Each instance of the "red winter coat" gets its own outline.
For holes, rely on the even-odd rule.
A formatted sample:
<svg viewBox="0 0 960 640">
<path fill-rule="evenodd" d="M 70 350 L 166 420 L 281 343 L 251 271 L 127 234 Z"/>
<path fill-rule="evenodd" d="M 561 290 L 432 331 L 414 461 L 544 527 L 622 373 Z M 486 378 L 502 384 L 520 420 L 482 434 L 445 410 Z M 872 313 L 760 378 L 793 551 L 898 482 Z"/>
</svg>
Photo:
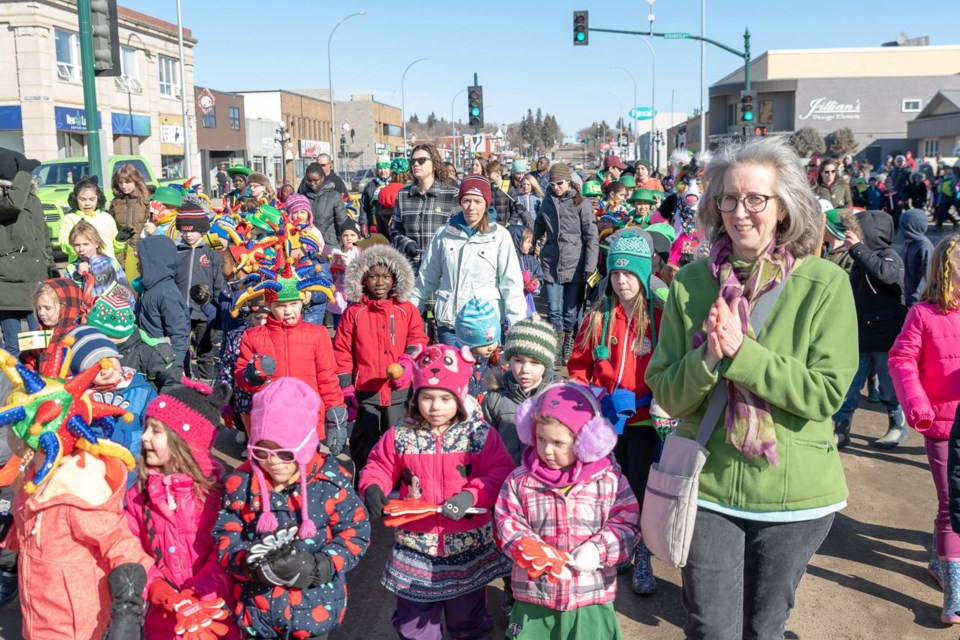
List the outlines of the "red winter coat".
<svg viewBox="0 0 960 640">
<path fill-rule="evenodd" d="M 598 360 L 594 358 L 592 347 L 588 349 L 584 348 L 582 341 L 589 324 L 589 315 L 581 326 L 576 338 L 572 355 L 567 365 L 569 378 L 590 385 L 601 387 L 610 393 L 619 388 L 633 392 L 638 400 L 652 393 L 644 379 L 647 366 L 653 354 L 653 335 L 649 325 L 645 335 L 649 343 L 649 350 L 643 355 L 634 354 L 631 347 L 636 337 L 636 325 L 631 325 L 627 336 L 627 318 L 622 306 L 616 302 L 607 330 L 610 337 L 610 357 L 606 360 Z M 650 420 L 649 402 L 645 402 L 637 408 L 637 412 L 627 420 L 626 424 L 635 424 Z M 657 309 L 653 320 L 659 325 L 660 313 Z M 589 344 L 596 344 L 600 336 L 596 336 Z"/>
<path fill-rule="evenodd" d="M 273 356 L 276 362 L 276 371 L 272 378 L 289 377 L 297 378 L 317 390 L 322 400 L 317 429 L 321 440 L 325 438 L 324 413 L 326 408 L 344 405 L 343 395 L 339 384 L 331 340 L 325 327 L 303 322 L 302 318 L 294 325 L 286 325 L 270 316 L 264 326 L 248 328 L 243 334 L 240 344 L 240 352 L 234 367 L 234 374 L 237 385 L 240 389 L 252 393 L 259 391 L 262 387 L 250 385 L 244 378 L 244 370 L 254 354 Z"/>
<path fill-rule="evenodd" d="M 424 331 L 423 322 L 415 304 L 391 298 L 384 300 L 371 300 L 364 296 L 360 301 L 349 306 L 341 316 L 334 341 L 334 350 L 338 372 L 342 378 L 350 377 L 355 388 L 360 402 L 372 402 L 380 406 L 389 406 L 394 403 L 393 394 L 404 398 L 408 395 L 409 382 L 396 390 L 389 385 L 386 370 L 389 365 L 395 363 L 407 348 L 417 345 L 426 346 L 428 338 Z"/>
<path fill-rule="evenodd" d="M 155 579 L 164 579 L 178 590 L 191 589 L 200 597 L 212 594 L 225 599 L 228 611 L 232 611 L 235 601 L 232 595 L 233 580 L 217 562 L 217 549 L 212 532 L 218 517 L 223 492 L 217 491 L 209 493 L 204 500 L 197 497 L 192 478 L 184 474 L 164 474 L 152 473 L 143 486 L 139 483 L 128 491 L 125 508 L 130 529 L 140 541 L 145 551 L 156 559 L 157 564 L 148 574 L 148 587 Z M 161 607 L 150 605 L 146 614 L 145 626 L 146 640 L 165 640 L 175 638 L 176 616 Z M 223 640 L 240 640 L 240 631 L 231 617 L 221 621 L 230 628 Z M 172 511 L 169 506 L 171 497 L 177 508 Z"/>
</svg>

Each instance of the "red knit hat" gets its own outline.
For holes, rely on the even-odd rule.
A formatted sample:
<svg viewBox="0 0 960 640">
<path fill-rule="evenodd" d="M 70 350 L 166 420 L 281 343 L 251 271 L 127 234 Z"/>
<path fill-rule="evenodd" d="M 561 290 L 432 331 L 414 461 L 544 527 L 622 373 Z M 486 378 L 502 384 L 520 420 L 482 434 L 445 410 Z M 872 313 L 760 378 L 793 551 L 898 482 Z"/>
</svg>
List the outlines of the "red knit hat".
<svg viewBox="0 0 960 640">
<path fill-rule="evenodd" d="M 168 389 L 149 403 L 144 414 L 145 418 L 156 418 L 182 438 L 189 447 L 194 459 L 203 473 L 210 477 L 219 476 L 221 467 L 211 454 L 222 407 L 228 403 L 230 396 L 230 388 L 219 383 L 212 388 L 202 383 L 185 377 L 181 379 L 181 385 Z"/>
<path fill-rule="evenodd" d="M 484 198 L 486 204 L 489 208 L 492 202 L 492 192 L 490 180 L 483 175 L 475 174 L 469 174 L 464 177 L 461 183 L 457 199 L 458 204 L 466 195 L 478 195 Z"/>
<path fill-rule="evenodd" d="M 401 183 L 391 183 L 381 188 L 378 193 L 378 203 L 381 208 L 388 209 L 393 209 L 396 204 L 398 192 L 405 186 Z"/>
</svg>

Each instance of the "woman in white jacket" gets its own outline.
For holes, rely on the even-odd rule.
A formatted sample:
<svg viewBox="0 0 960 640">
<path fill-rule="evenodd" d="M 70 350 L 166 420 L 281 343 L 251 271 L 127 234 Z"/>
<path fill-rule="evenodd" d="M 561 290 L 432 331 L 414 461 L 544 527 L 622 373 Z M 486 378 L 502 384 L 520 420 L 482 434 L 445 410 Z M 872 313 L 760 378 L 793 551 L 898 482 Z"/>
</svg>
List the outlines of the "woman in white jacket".
<svg viewBox="0 0 960 640">
<path fill-rule="evenodd" d="M 444 225 L 438 229 L 424 253 L 411 301 L 422 309 L 423 301 L 435 295 L 436 303 L 434 311 L 438 342 L 455 346 L 456 340 L 454 325 L 457 314 L 468 301 L 474 298 L 490 302 L 498 311 L 502 323 L 511 325 L 525 317 L 526 310 L 521 269 L 511 236 L 505 228 L 489 221 L 487 211 L 492 201 L 490 181 L 483 176 L 471 174 L 465 177 L 461 183 L 458 198 L 461 209 Z"/>
</svg>

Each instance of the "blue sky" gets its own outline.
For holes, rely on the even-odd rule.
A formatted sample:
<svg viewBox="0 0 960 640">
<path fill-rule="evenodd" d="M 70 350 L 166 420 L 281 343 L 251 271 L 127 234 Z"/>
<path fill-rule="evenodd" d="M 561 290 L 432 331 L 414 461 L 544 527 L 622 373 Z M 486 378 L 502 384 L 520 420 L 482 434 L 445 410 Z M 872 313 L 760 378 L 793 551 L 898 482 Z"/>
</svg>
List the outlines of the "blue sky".
<svg viewBox="0 0 960 640">
<path fill-rule="evenodd" d="M 197 84 L 223 90 L 327 88 L 327 40 L 333 24 L 354 11 L 368 12 L 342 23 L 333 38 L 332 53 L 334 88 L 339 100 L 356 93 L 373 93 L 378 101 L 401 106 L 401 74 L 410 61 L 427 57 L 408 72 L 405 85 L 407 113 L 451 118 L 451 100 L 478 75 L 484 88 L 486 122 L 516 122 L 531 107 L 554 113 L 567 136 L 601 117 L 611 123 L 632 105 L 633 84 L 627 74 L 612 67 L 626 66 L 636 78 L 639 105 L 650 105 L 651 51 L 634 36 L 592 33 L 588 47 L 572 46 L 572 11 L 589 9 L 591 27 L 631 30 L 647 30 L 647 0 L 523 0 L 505 3 L 423 0 L 415 2 L 320 0 L 182 0 L 184 23 L 199 41 L 195 51 Z M 707 36 L 742 50 L 744 28 L 750 28 L 753 58 L 770 49 L 877 46 L 904 31 L 909 37 L 929 35 L 931 45 L 960 44 L 956 19 L 935 19 L 947 4 L 896 0 L 706 0 Z M 700 44 L 694 41 L 653 39 L 657 64 L 656 107 L 660 112 L 691 111 L 699 105 Z M 656 0 L 654 30 L 700 32 L 700 0 Z M 707 86 L 736 69 L 741 61 L 732 54 L 707 45 Z M 176 23 L 176 0 L 120 0 L 123 5 Z M 465 119 L 465 94 L 455 98 L 454 116 Z"/>
</svg>

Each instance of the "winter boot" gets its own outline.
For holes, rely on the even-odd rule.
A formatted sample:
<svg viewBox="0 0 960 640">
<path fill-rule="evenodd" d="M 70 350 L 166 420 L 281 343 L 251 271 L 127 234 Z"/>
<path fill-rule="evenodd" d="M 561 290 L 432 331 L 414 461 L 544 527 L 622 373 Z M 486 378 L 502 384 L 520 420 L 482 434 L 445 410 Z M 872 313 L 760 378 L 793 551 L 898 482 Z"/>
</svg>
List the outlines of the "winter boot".
<svg viewBox="0 0 960 640">
<path fill-rule="evenodd" d="M 835 438 L 836 445 L 839 450 L 846 448 L 850 443 L 850 433 L 851 425 L 850 420 L 840 420 L 834 422 Z"/>
<path fill-rule="evenodd" d="M 936 534 L 934 533 L 932 542 L 930 559 L 927 566 L 927 571 L 941 589 L 943 589 L 943 583 L 941 573 L 940 561 L 936 544 Z"/>
<path fill-rule="evenodd" d="M 627 573 L 631 569 L 632 565 L 632 559 L 629 558 L 623 562 L 619 563 L 615 566 L 617 575 L 623 575 Z"/>
<path fill-rule="evenodd" d="M 634 558 L 634 572 L 632 580 L 632 588 L 635 593 L 639 595 L 652 595 L 656 593 L 656 581 L 653 574 L 650 556 L 650 552 L 642 541 L 636 548 Z"/>
<path fill-rule="evenodd" d="M 944 603 L 940 618 L 943 623 L 950 624 L 956 624 L 960 623 L 960 561 L 954 560 L 949 560 L 941 558 L 940 561 L 941 575 L 943 583 L 944 599 Z"/>
<path fill-rule="evenodd" d="M 504 584 L 502 609 L 507 619 L 509 619 L 515 603 L 515 599 L 512 590 L 512 580 L 510 576 L 504 577 Z"/>
<path fill-rule="evenodd" d="M 884 436 L 874 442 L 873 446 L 880 449 L 891 449 L 896 447 L 906 440 L 908 433 L 906 426 L 904 424 L 903 414 L 901 408 L 888 416 L 888 430 Z"/>
<path fill-rule="evenodd" d="M 575 331 L 565 332 L 565 338 L 563 346 L 563 352 L 562 356 L 563 360 L 563 366 L 567 365 L 572 355 L 576 335 Z"/>
<path fill-rule="evenodd" d="M 567 333 L 563 331 L 557 331 L 557 352 L 554 365 L 554 369 L 559 369 L 566 365 L 566 359 L 563 358 L 564 347 L 565 347 Z"/>
<path fill-rule="evenodd" d="M 145 608 L 143 593 L 146 583 L 146 572 L 139 563 L 126 563 L 115 568 L 108 576 L 108 586 L 111 600 L 110 611 L 110 622 L 102 640 L 135 640 L 143 638 L 143 616 Z"/>
<path fill-rule="evenodd" d="M 4 607 L 16 599 L 18 592 L 18 577 L 17 573 L 4 570 L 0 570 L 0 608 Z"/>
</svg>

